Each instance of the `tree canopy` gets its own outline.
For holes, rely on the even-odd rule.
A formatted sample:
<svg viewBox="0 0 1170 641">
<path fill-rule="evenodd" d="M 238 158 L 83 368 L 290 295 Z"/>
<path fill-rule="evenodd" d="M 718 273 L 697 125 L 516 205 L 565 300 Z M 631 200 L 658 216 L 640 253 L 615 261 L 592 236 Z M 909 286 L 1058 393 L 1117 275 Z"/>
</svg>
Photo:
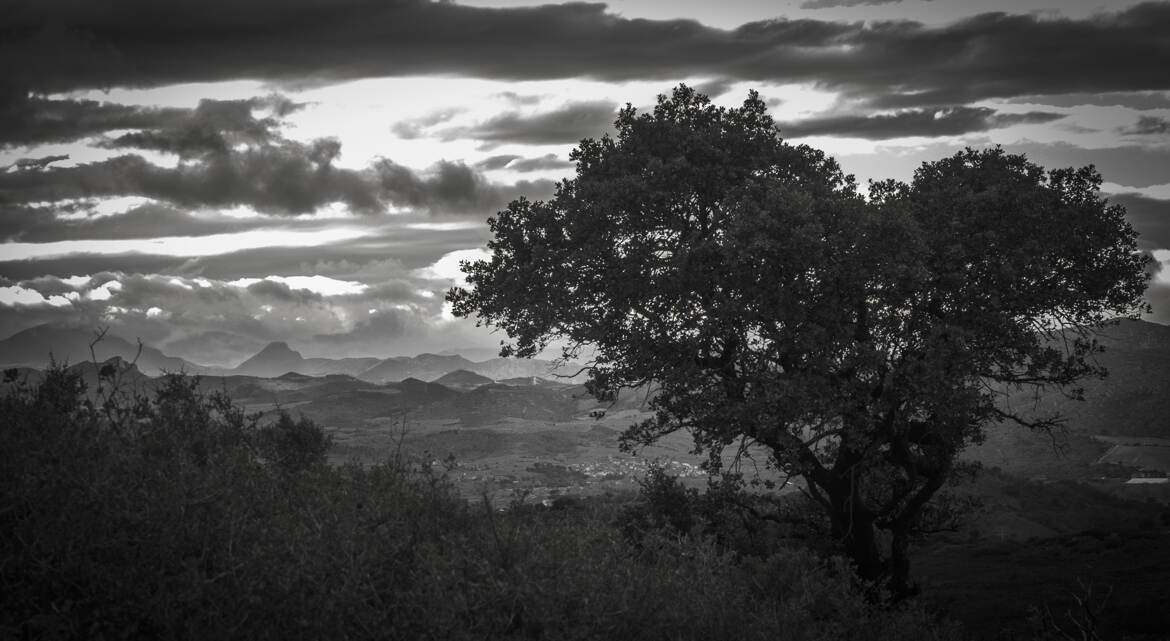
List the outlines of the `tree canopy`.
<svg viewBox="0 0 1170 641">
<path fill-rule="evenodd" d="M 455 313 L 501 328 L 511 337 L 502 353 L 530 357 L 556 341 L 567 358 L 589 355 L 590 391 L 603 399 L 623 388 L 652 384 L 654 418 L 629 428 L 626 443 L 648 443 L 673 430 L 690 430 L 699 449 L 715 454 L 740 439 L 766 447 L 778 469 L 803 478 L 862 577 L 906 584 L 908 535 L 925 506 L 949 477 L 957 453 L 991 422 L 1013 420 L 1037 429 L 1054 425 L 1057 417 L 1023 418 L 1003 403 L 1005 390 L 1021 386 L 1056 386 L 1074 393 L 1077 380 L 1095 373 L 1093 329 L 1117 317 L 1136 317 L 1144 308 L 1146 262 L 1123 210 L 1099 197 L 1100 177 L 1093 168 L 1047 170 L 998 148 L 966 151 L 920 167 L 909 184 L 892 181 L 871 184 L 867 199 L 833 159 L 808 146 L 787 144 L 754 91 L 739 108 L 724 108 L 682 85 L 647 114 L 628 106 L 617 115 L 615 136 L 583 140 L 571 155 L 577 176 L 561 183 L 550 201 L 515 200 L 490 220 L 492 258 L 463 265 L 469 287 L 448 292 Z"/>
</svg>

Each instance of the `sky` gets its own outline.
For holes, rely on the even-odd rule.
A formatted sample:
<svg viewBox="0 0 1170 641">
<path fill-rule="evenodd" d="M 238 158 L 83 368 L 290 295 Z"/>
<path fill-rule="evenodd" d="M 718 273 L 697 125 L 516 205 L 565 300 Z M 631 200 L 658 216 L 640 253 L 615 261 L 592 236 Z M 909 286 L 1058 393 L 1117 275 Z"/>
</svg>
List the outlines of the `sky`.
<svg viewBox="0 0 1170 641">
<path fill-rule="evenodd" d="M 681 82 L 696 87 L 722 105 L 735 106 L 757 89 L 789 142 L 810 144 L 831 154 L 860 181 L 911 178 L 916 167 L 969 147 L 1001 146 L 1048 168 L 1094 164 L 1104 177 L 1103 196 L 1126 207 L 1142 248 L 1159 260 L 1148 295 L 1154 322 L 1170 323 L 1170 46 L 1170 2 L 1008 0 L 629 0 L 535 5 L 521 0 L 170 0 L 40 0 L 4 1 L 0 34 L 0 289 L 0 338 L 48 321 L 102 327 L 201 364 L 233 366 L 276 339 L 309 356 L 388 356 L 497 347 L 503 337 L 450 314 L 443 293 L 460 282 L 459 261 L 485 256 L 488 218 L 514 198 L 547 199 L 558 181 L 574 174 L 567 154 L 581 139 L 606 134 L 622 105 L 646 108 Z"/>
</svg>

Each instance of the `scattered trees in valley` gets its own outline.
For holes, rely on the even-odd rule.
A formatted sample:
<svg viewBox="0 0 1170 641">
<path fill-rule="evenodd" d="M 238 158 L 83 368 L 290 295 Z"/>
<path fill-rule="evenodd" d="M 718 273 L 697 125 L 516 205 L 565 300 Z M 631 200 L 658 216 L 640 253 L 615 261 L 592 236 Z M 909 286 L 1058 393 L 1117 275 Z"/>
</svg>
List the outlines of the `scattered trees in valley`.
<svg viewBox="0 0 1170 641">
<path fill-rule="evenodd" d="M 1122 209 L 1099 198 L 1100 177 L 1092 168 L 1047 170 L 1000 149 L 970 150 L 920 167 L 909 184 L 889 180 L 871 185 L 866 199 L 832 159 L 810 146 L 786 144 L 754 91 L 739 108 L 722 108 L 682 85 L 646 114 L 627 106 L 616 119 L 616 136 L 583 140 L 570 156 L 578 170 L 546 203 L 519 198 L 490 220 L 492 258 L 463 265 L 469 287 L 448 292 L 455 313 L 504 329 L 512 340 L 503 353 L 531 357 L 556 341 L 567 360 L 591 356 L 589 389 L 602 400 L 622 389 L 653 383 L 655 417 L 630 428 L 623 441 L 633 448 L 678 430 L 689 430 L 716 472 L 722 450 L 740 440 L 765 447 L 779 470 L 801 478 L 861 577 L 909 589 L 909 539 L 931 500 L 955 470 L 955 455 L 991 422 L 1013 421 L 1031 429 L 1051 429 L 1060 417 L 1026 417 L 1003 402 L 1008 389 L 1055 386 L 1075 395 L 1077 381 L 1096 374 L 1094 329 L 1116 317 L 1136 317 L 1144 308 L 1146 263 Z"/>
</svg>

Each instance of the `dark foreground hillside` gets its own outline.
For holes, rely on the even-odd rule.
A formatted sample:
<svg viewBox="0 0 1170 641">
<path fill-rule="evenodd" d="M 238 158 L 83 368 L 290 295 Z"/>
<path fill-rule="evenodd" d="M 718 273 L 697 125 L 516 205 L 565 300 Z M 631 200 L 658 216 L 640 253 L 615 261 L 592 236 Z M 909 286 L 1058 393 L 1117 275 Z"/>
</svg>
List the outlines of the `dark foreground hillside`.
<svg viewBox="0 0 1170 641">
<path fill-rule="evenodd" d="M 36 385 L 8 381 L 0 406 L 0 638 L 37 639 L 930 639 L 960 638 L 957 631 L 913 603 L 891 610 L 872 591 L 868 600 L 843 564 L 797 546 L 777 543 L 740 553 L 717 537 L 684 534 L 664 526 L 652 511 L 612 500 L 566 501 L 549 509 L 458 500 L 440 471 L 399 456 L 372 467 L 325 465 L 328 440 L 315 424 L 283 414 L 263 425 L 218 395 L 203 395 L 191 379 L 167 377 L 149 400 L 107 389 L 90 403 L 76 372 L 51 368 Z"/>
<path fill-rule="evenodd" d="M 456 490 L 459 465 L 392 449 L 377 465 L 329 465 L 330 438 L 315 422 L 279 411 L 250 415 L 205 381 L 179 376 L 140 380 L 134 369 L 107 365 L 10 372 L 0 394 L 0 639 L 178 638 L 405 639 L 515 638 L 562 639 L 1170 639 L 1170 508 L 1156 501 L 1128 500 L 1072 480 L 1025 480 L 1004 470 L 986 469 L 948 494 L 977 499 L 954 530 L 925 538 L 915 550 L 913 572 L 923 588 L 918 597 L 893 605 L 873 586 L 859 586 L 797 494 L 761 504 L 732 484 L 701 493 L 651 466 L 638 494 L 603 491 L 587 499 L 563 494 L 546 507 L 521 486 L 505 497 L 468 499 Z M 384 389 L 433 396 L 458 411 L 477 396 L 418 381 Z M 271 381 L 295 391 L 308 384 L 385 397 L 382 385 L 354 391 L 348 380 L 293 378 Z M 772 522 L 755 522 L 740 506 L 772 510 Z M 542 476 L 574 470 L 537 462 L 531 467 Z"/>
</svg>

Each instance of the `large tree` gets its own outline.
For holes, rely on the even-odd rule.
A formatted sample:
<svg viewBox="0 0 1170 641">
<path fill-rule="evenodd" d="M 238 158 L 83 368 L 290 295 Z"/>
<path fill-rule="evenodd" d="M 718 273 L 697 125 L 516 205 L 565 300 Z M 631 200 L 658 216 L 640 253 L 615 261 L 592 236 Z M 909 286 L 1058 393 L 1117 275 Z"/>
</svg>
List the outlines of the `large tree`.
<svg viewBox="0 0 1170 641">
<path fill-rule="evenodd" d="M 1093 329 L 1117 317 L 1140 314 L 1147 265 L 1122 209 L 1099 198 L 1100 178 L 1092 168 L 1048 171 L 999 149 L 965 152 L 921 167 L 909 185 L 891 181 L 873 184 L 866 199 L 832 159 L 808 146 L 786 144 L 754 91 L 740 108 L 721 108 L 682 85 L 647 114 L 626 106 L 616 120 L 616 136 L 584 140 L 572 154 L 577 176 L 560 184 L 549 202 L 517 199 L 490 221 L 492 258 L 463 265 L 470 287 L 448 293 L 455 314 L 500 327 L 511 337 L 502 353 L 530 357 L 556 342 L 567 358 L 588 357 L 591 392 L 604 399 L 627 387 L 652 385 L 654 418 L 629 428 L 626 442 L 647 443 L 676 430 L 690 430 L 699 448 L 715 454 L 738 440 L 764 447 L 779 470 L 802 477 L 809 493 L 828 515 L 834 535 L 865 578 L 908 585 L 908 537 L 927 504 L 952 473 L 956 454 L 991 422 L 1013 420 L 1037 429 L 1052 426 L 1058 418 L 1017 416 L 1004 401 L 1004 394 L 1018 386 L 1066 387 L 1095 372 Z"/>
</svg>

